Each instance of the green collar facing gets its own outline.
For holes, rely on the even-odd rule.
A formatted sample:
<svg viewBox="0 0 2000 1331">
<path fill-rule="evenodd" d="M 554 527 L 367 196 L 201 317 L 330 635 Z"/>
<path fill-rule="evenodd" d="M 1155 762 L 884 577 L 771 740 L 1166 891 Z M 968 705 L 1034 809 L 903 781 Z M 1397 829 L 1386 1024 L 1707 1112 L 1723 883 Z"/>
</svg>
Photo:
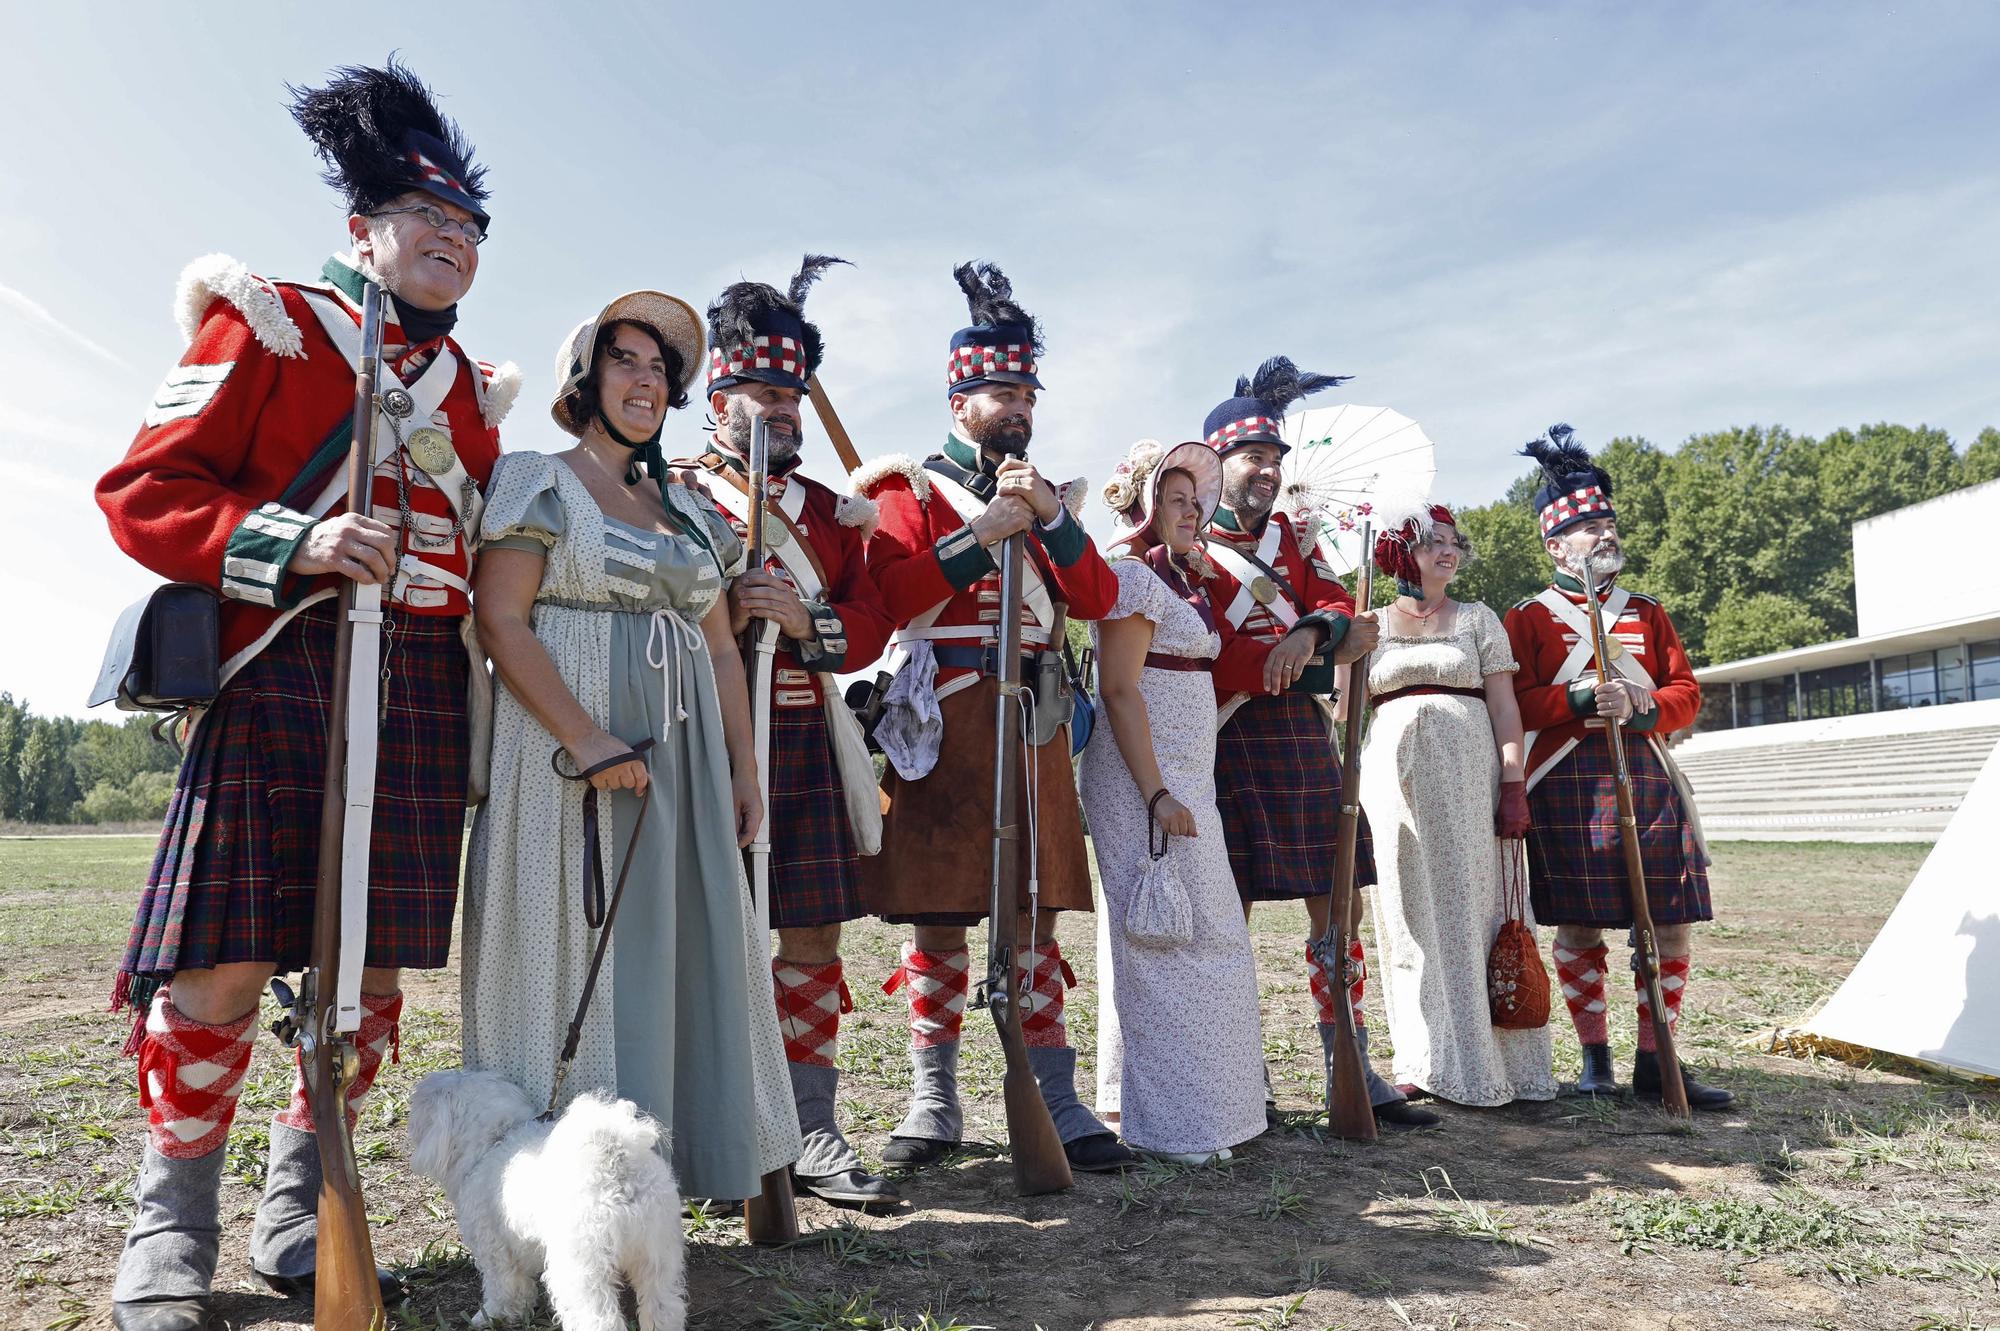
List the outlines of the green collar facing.
<svg viewBox="0 0 2000 1331">
<path fill-rule="evenodd" d="M 362 301 L 366 280 L 365 276 L 342 256 L 334 255 L 327 260 L 321 271 L 321 276 L 358 305 Z"/>
<path fill-rule="evenodd" d="M 1254 530 L 1245 528 L 1237 518 L 1232 509 L 1219 505 L 1212 520 L 1212 525 L 1225 531 L 1249 535 L 1260 535 L 1270 516 L 1266 514 L 1265 519 L 1257 524 Z"/>
<path fill-rule="evenodd" d="M 975 473 L 980 470 L 981 462 L 979 451 L 973 446 L 952 433 L 948 433 L 946 440 L 941 451 L 949 459 L 968 473 Z"/>
</svg>

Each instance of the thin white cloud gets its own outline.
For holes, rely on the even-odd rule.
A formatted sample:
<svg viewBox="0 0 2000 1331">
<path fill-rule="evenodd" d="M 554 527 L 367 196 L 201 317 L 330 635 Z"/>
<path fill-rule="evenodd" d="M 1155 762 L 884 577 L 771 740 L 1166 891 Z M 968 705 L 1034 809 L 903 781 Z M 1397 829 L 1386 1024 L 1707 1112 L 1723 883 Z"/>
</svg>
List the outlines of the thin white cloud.
<svg viewBox="0 0 2000 1331">
<path fill-rule="evenodd" d="M 77 330 L 64 323 L 45 307 L 17 289 L 0 283 L 0 305 L 13 309 L 30 320 L 56 332 L 87 351 L 122 369 L 129 369 L 128 364 L 116 354 Z"/>
</svg>

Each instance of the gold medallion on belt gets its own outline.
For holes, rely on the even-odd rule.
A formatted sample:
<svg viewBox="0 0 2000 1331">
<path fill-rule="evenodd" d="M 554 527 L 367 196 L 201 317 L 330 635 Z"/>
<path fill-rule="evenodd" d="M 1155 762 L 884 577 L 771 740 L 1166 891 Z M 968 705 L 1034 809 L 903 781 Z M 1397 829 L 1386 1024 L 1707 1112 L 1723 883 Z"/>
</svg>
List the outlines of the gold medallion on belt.
<svg viewBox="0 0 2000 1331">
<path fill-rule="evenodd" d="M 457 466 L 458 460 L 449 435 L 440 429 L 427 426 L 411 432 L 405 441 L 405 447 L 415 465 L 425 473 L 435 478 L 448 474 Z"/>
<path fill-rule="evenodd" d="M 1258 575 L 1251 581 L 1249 589 L 1254 601 L 1261 605 L 1268 606 L 1276 600 L 1278 590 L 1274 581 L 1268 576 Z"/>
</svg>

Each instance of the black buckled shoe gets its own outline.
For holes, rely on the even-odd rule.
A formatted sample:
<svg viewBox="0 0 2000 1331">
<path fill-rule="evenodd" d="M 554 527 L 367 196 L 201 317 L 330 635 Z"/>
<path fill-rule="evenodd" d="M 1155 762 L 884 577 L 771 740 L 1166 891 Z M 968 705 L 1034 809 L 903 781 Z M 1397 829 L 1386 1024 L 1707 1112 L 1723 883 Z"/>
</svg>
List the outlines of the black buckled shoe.
<svg viewBox="0 0 2000 1331">
<path fill-rule="evenodd" d="M 1616 1077 L 1609 1044 L 1585 1044 L 1581 1046 L 1582 1068 L 1576 1088 L 1578 1094 L 1593 1097 L 1618 1095 L 1620 1089 Z"/>
<path fill-rule="evenodd" d="M 225 1323 L 213 1309 L 207 1296 L 123 1302 L 111 1304 L 111 1322 L 116 1331 L 224 1331 Z"/>
<path fill-rule="evenodd" d="M 882 1154 L 883 1164 L 896 1169 L 912 1169 L 925 1167 L 937 1163 L 959 1148 L 960 1142 L 914 1137 L 892 1136 Z"/>
<path fill-rule="evenodd" d="M 1656 1102 L 1663 1101 L 1663 1084 L 1656 1051 L 1636 1051 L 1631 1084 L 1635 1095 Z M 1696 1080 L 1682 1064 L 1681 1075 L 1687 1101 L 1691 1110 L 1718 1111 L 1732 1107 L 1735 1099 L 1733 1093 L 1723 1088 L 1708 1086 Z"/>
<path fill-rule="evenodd" d="M 1441 1126 L 1442 1117 L 1433 1111 L 1416 1106 L 1405 1100 L 1396 1100 L 1373 1106 L 1373 1114 L 1378 1124 L 1403 1129 L 1427 1128 Z"/>
<path fill-rule="evenodd" d="M 892 1181 L 858 1167 L 829 1175 L 807 1176 L 794 1173 L 794 1181 L 797 1188 L 833 1205 L 870 1210 L 895 1208 L 902 1200 L 900 1192 Z"/>
<path fill-rule="evenodd" d="M 316 1273 L 310 1272 L 296 1276 L 274 1275 L 253 1269 L 252 1274 L 272 1295 L 309 1304 L 314 1302 L 316 1290 Z M 385 1306 L 392 1307 L 402 1303 L 407 1297 L 407 1292 L 397 1277 L 387 1270 L 377 1267 L 377 1275 L 381 1296 Z"/>
<path fill-rule="evenodd" d="M 1120 1172 L 1135 1167 L 1140 1159 L 1112 1132 L 1103 1132 L 1086 1135 L 1064 1144 L 1064 1152 L 1072 1170 L 1089 1173 L 1105 1173 Z"/>
</svg>

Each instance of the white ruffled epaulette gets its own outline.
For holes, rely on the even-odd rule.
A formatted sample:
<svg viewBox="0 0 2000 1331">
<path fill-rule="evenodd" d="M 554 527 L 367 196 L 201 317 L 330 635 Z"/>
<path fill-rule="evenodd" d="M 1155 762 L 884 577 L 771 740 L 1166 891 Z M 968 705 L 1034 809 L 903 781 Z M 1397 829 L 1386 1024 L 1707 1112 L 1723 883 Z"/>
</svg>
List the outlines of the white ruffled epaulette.
<svg viewBox="0 0 2000 1331">
<path fill-rule="evenodd" d="M 857 495 L 847 495 L 835 497 L 836 517 L 838 524 L 858 529 L 864 542 L 869 541 L 879 526 L 879 505 L 872 499 Z"/>
<path fill-rule="evenodd" d="M 932 486 L 920 462 L 906 454 L 891 454 L 863 464 L 851 474 L 849 489 L 852 494 L 873 499 L 872 491 L 891 475 L 901 475 L 906 478 L 920 503 L 928 503 Z"/>
<path fill-rule="evenodd" d="M 516 363 L 509 361 L 496 366 L 483 362 L 477 362 L 482 384 L 481 403 L 482 418 L 489 429 L 497 428 L 512 409 L 522 385 L 522 372 Z"/>
<path fill-rule="evenodd" d="M 174 306 L 175 319 L 185 338 L 192 343 L 211 304 L 217 299 L 227 300 L 243 317 L 259 344 L 274 354 L 285 358 L 303 358 L 303 334 L 285 310 L 282 300 L 270 284 L 227 255 L 216 253 L 197 258 L 183 269 L 177 285 Z"/>
<path fill-rule="evenodd" d="M 1081 520 L 1088 493 L 1087 481 L 1082 476 L 1057 486 L 1057 493 L 1060 500 L 1073 516 Z"/>
</svg>

